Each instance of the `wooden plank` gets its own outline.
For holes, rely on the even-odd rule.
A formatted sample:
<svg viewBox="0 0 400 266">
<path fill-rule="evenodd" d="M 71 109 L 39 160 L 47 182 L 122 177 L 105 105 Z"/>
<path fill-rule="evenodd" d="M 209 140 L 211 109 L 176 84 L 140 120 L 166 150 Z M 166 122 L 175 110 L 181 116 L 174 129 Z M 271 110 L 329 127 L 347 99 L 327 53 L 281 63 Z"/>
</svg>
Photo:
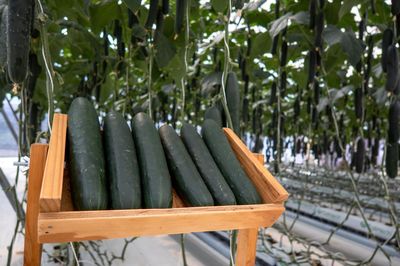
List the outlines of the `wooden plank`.
<svg viewBox="0 0 400 266">
<path fill-rule="evenodd" d="M 40 213 L 38 225 L 38 239 L 40 243 L 77 241 L 118 238 L 122 238 L 136 236 L 144 236 L 164 234 L 172 234 L 221 230 L 244 229 L 250 228 L 267 227 L 272 225 L 284 211 L 284 207 L 276 204 L 260 204 L 256 205 L 228 206 L 197 207 L 162 209 L 115 210 L 101 211 L 57 212 Z"/>
<path fill-rule="evenodd" d="M 53 120 L 52 133 L 49 145 L 49 149 L 43 178 L 39 204 L 41 212 L 53 212 L 60 211 L 61 207 L 61 201 L 63 182 L 64 163 L 66 138 L 67 122 L 67 115 L 61 114 L 55 114 Z"/>
<path fill-rule="evenodd" d="M 256 255 L 256 251 L 258 232 L 258 228 L 251 228 L 249 229 L 243 229 L 239 230 L 238 235 L 237 246 L 236 265 L 239 266 L 253 266 L 255 265 Z"/>
<path fill-rule="evenodd" d="M 37 242 L 38 237 L 37 230 L 38 226 L 39 204 L 39 198 L 41 189 L 43 173 L 45 167 L 48 145 L 46 144 L 31 144 L 30 163 L 28 181 L 27 206 L 25 228 L 24 258 L 24 265 L 31 265 L 33 266 L 40 265 L 42 250 L 42 245 Z"/>
<path fill-rule="evenodd" d="M 264 165 L 264 162 L 265 158 L 263 154 L 261 153 L 253 153 L 253 154 L 258 161 L 263 165 Z"/>
<path fill-rule="evenodd" d="M 288 192 L 284 188 L 271 174 L 255 157 L 251 152 L 245 145 L 235 134 L 232 130 L 228 128 L 224 128 L 224 131 L 230 143 L 232 148 L 247 174 L 257 188 L 257 190 L 265 203 L 279 203 L 287 200 L 288 196 Z"/>
</svg>

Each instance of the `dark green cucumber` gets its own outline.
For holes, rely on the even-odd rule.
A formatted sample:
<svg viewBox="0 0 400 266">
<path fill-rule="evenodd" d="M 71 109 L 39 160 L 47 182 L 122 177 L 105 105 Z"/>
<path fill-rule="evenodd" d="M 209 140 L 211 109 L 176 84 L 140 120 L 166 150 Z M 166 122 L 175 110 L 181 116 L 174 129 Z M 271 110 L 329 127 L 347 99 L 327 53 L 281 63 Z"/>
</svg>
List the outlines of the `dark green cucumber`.
<svg viewBox="0 0 400 266">
<path fill-rule="evenodd" d="M 172 191 L 171 180 L 166 160 L 160 138 L 152 120 L 147 114 L 141 112 L 136 114 L 132 122 L 132 131 L 137 151 L 137 155 L 140 167 L 142 182 L 142 193 L 144 201 L 142 205 L 146 208 L 168 208 L 172 206 Z"/>
<path fill-rule="evenodd" d="M 33 5 L 31 0 L 13 0 L 9 1 L 8 10 L 7 37 L 7 52 L 8 74 L 12 82 L 17 83 L 22 83 L 27 76 L 28 70 L 28 59 L 30 47 L 30 35 L 32 18 L 33 14 L 32 9 Z"/>
<path fill-rule="evenodd" d="M 187 7 L 187 0 L 176 0 L 176 8 L 175 27 L 175 32 L 176 34 L 180 34 L 184 23 L 186 9 Z"/>
<path fill-rule="evenodd" d="M 397 49 L 395 45 L 391 45 L 388 47 L 387 54 L 387 63 L 386 67 L 387 73 L 387 78 L 385 87 L 387 91 L 389 91 L 393 92 L 395 89 L 398 81 L 399 71 L 398 61 L 399 61 L 398 57 L 398 53 Z"/>
<path fill-rule="evenodd" d="M 206 185 L 202 179 L 197 169 L 183 143 L 173 128 L 168 125 L 164 125 L 159 130 L 159 132 L 164 149 L 167 159 L 169 167 L 173 175 L 174 184 L 177 191 L 183 198 L 188 203 L 192 206 L 210 206 L 214 205 L 213 199 Z"/>
<path fill-rule="evenodd" d="M 198 170 L 214 199 L 215 205 L 232 205 L 236 204 L 235 196 L 227 183 L 215 162 L 207 147 L 201 137 L 196 131 L 194 127 L 186 123 L 184 123 L 181 129 L 181 138 Z"/>
<path fill-rule="evenodd" d="M 234 194 L 238 204 L 256 204 L 261 203 L 261 199 L 256 189 L 242 168 L 231 147 L 222 129 L 212 120 L 205 120 L 202 129 L 202 135 L 205 142 L 214 159 Z"/>
<path fill-rule="evenodd" d="M 234 132 L 238 135 L 240 134 L 240 93 L 239 86 L 236 74 L 233 72 L 229 72 L 227 78 L 226 91 L 226 95 L 227 103 L 230 115 L 232 120 L 233 128 Z"/>
<path fill-rule="evenodd" d="M 399 153 L 398 144 L 397 142 L 395 143 L 387 143 L 386 158 L 386 164 L 385 166 L 387 175 L 391 178 L 395 178 L 397 176 L 398 172 L 398 165 Z"/>
<path fill-rule="evenodd" d="M 1 69 L 6 66 L 7 60 L 7 38 L 5 37 L 1 38 L 0 39 L 0 67 Z M 8 11 L 8 6 L 5 6 L 3 10 L 1 15 L 0 28 L 0 36 L 7 36 L 7 31 Z"/>
<path fill-rule="evenodd" d="M 221 112 L 219 108 L 216 106 L 214 105 L 206 109 L 205 114 L 205 119 L 210 119 L 214 120 L 221 128 L 223 125 L 223 124 Z"/>
<path fill-rule="evenodd" d="M 388 133 L 388 140 L 391 144 L 392 143 L 398 142 L 400 135 L 399 121 L 400 115 L 400 102 L 397 100 L 391 104 L 389 108 L 389 115 L 388 122 L 389 126 Z"/>
<path fill-rule="evenodd" d="M 87 98 L 79 97 L 73 100 L 68 112 L 68 133 L 69 147 L 71 162 L 71 192 L 74 205 L 78 210 L 94 210 L 107 209 L 108 201 L 107 185 L 105 173 L 105 164 L 104 160 L 103 149 L 100 132 L 100 127 L 97 114 L 91 102 Z"/>
<path fill-rule="evenodd" d="M 169 13 L 169 0 L 162 0 L 162 12 L 165 16 L 166 15 Z"/>
<path fill-rule="evenodd" d="M 387 72 L 388 56 L 387 54 L 389 46 L 393 43 L 394 34 L 392 30 L 393 29 L 388 28 L 387 27 L 383 33 L 382 40 L 382 45 L 381 50 L 382 48 L 381 64 L 383 72 Z"/>
<path fill-rule="evenodd" d="M 365 145 L 364 140 L 363 138 L 359 138 L 359 139 L 357 142 L 357 150 L 355 154 L 355 165 L 356 171 L 357 173 L 361 173 L 364 171 L 365 153 Z"/>
<path fill-rule="evenodd" d="M 287 59 L 288 45 L 286 41 L 283 41 L 282 44 L 281 49 L 280 66 L 284 67 L 286 65 L 287 61 Z"/>
<path fill-rule="evenodd" d="M 400 1 L 398 0 L 392 0 L 391 3 L 391 12 L 393 16 L 396 16 L 400 14 Z"/>
<path fill-rule="evenodd" d="M 150 29 L 153 25 L 156 20 L 158 11 L 158 8 L 159 0 L 150 0 L 150 4 L 147 19 L 145 25 L 146 28 Z"/>
<path fill-rule="evenodd" d="M 137 160 L 135 147 L 131 132 L 126 122 L 120 113 L 111 110 L 107 115 L 104 121 L 104 143 L 106 163 L 106 169 L 109 185 L 111 205 L 112 209 L 124 209 L 141 208 L 141 186 L 139 166 Z"/>
</svg>

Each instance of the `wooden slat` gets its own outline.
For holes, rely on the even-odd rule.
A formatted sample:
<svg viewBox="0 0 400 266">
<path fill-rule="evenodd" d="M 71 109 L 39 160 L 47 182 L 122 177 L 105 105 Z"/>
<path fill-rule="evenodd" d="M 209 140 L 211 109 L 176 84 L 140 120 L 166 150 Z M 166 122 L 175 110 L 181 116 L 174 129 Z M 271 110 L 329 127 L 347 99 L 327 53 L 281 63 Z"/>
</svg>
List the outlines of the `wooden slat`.
<svg viewBox="0 0 400 266">
<path fill-rule="evenodd" d="M 67 123 L 67 115 L 61 114 L 55 114 L 53 120 L 52 133 L 49 145 L 49 149 L 43 178 L 41 194 L 40 195 L 40 208 L 41 212 L 53 212 L 60 211 L 61 207 L 61 201 L 63 182 L 64 163 Z"/>
<path fill-rule="evenodd" d="M 257 188 L 257 190 L 265 203 L 279 203 L 286 200 L 288 197 L 288 192 L 284 188 L 271 174 L 255 157 L 251 152 L 245 145 L 235 134 L 232 130 L 228 128 L 224 128 L 224 131 L 236 155 L 243 167 L 249 177 Z"/>
<path fill-rule="evenodd" d="M 263 165 L 264 165 L 264 162 L 265 158 L 263 154 L 261 153 L 253 153 L 253 154 L 258 161 Z"/>
<path fill-rule="evenodd" d="M 193 207 L 183 208 L 161 209 L 119 210 L 97 211 L 63 212 L 56 212 L 40 213 L 38 225 L 38 238 L 40 243 L 77 241 L 103 239 L 122 238 L 136 236 L 197 232 L 265 227 L 271 226 L 277 220 L 284 210 L 284 207 L 276 204 L 261 204 L 257 205 L 233 206 Z"/>
<path fill-rule="evenodd" d="M 39 209 L 39 199 L 42 182 L 42 179 L 45 166 L 48 147 L 48 144 L 32 144 L 31 146 L 30 161 L 28 183 L 27 202 L 27 206 L 25 228 L 24 258 L 24 265 L 28 266 L 33 266 L 40 265 L 42 250 L 42 245 L 37 242 L 38 237 L 37 233 Z"/>
<path fill-rule="evenodd" d="M 256 249 L 258 233 L 258 228 L 252 228 L 248 229 L 241 229 L 238 233 L 237 246 L 236 265 L 239 266 L 253 266 L 255 265 L 256 255 Z"/>
</svg>

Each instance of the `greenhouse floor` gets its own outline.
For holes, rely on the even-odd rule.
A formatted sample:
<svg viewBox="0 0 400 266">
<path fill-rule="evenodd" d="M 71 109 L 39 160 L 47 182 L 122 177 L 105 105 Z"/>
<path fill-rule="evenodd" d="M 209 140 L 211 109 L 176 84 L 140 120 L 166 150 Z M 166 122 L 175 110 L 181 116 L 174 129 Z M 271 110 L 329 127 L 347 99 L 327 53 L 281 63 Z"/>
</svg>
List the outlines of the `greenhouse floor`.
<svg viewBox="0 0 400 266">
<path fill-rule="evenodd" d="M 114 260 L 112 265 L 139 265 L 143 266 L 160 265 L 170 266 L 182 265 L 182 259 L 179 234 L 170 236 L 140 237 L 127 246 L 125 257 L 125 264 L 120 260 Z M 225 258 L 193 235 L 185 235 L 185 239 L 186 255 L 188 262 L 191 266 L 202 265 L 226 265 L 230 263 Z M 0 235 L 0 265 L 5 265 L 7 261 L 8 247 L 12 238 L 17 220 L 15 213 L 3 191 L 0 191 L 0 211 L 3 215 L 0 221 L 1 234 Z M 56 261 L 64 254 L 59 254 L 60 246 L 46 244 L 44 247 L 45 252 L 42 257 L 42 265 L 61 265 Z M 16 161 L 16 157 L 0 157 L 0 166 L 10 183 L 13 184 L 15 180 L 15 174 L 16 168 L 12 163 Z M 13 251 L 12 265 L 22 265 L 23 259 L 24 240 L 22 234 L 18 234 Z M 119 256 L 124 243 L 123 239 L 103 241 L 100 246 L 101 251 L 107 250 L 109 256 L 114 251 L 115 255 Z M 92 256 L 81 248 L 80 260 L 83 265 L 94 265 Z M 17 188 L 17 192 L 19 197 L 23 196 L 25 184 L 25 177 L 21 174 Z M 46 253 L 56 257 L 51 259 Z M 22 171 L 26 170 L 23 166 Z M 72 250 L 68 247 L 70 252 Z"/>
</svg>

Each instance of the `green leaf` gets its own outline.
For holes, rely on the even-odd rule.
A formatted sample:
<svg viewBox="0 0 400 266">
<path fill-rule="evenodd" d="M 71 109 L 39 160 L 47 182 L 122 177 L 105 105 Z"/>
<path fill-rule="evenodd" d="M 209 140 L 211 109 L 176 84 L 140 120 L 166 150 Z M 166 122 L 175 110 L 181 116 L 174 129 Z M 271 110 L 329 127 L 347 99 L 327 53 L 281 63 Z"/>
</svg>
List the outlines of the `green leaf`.
<svg viewBox="0 0 400 266">
<path fill-rule="evenodd" d="M 309 24 L 309 21 L 310 17 L 309 12 L 303 11 L 301 11 L 290 17 L 290 19 L 298 24 Z"/>
<path fill-rule="evenodd" d="M 290 12 L 277 19 L 272 22 L 271 23 L 271 27 L 269 31 L 270 34 L 272 38 L 279 34 L 283 29 L 287 27 L 288 21 L 290 17 L 293 14 Z"/>
<path fill-rule="evenodd" d="M 159 68 L 162 68 L 168 65 L 169 63 L 175 55 L 176 54 L 176 50 L 175 46 L 171 43 L 169 39 L 168 39 L 162 34 L 158 32 L 157 32 L 155 47 L 156 48 L 155 59 Z"/>
<path fill-rule="evenodd" d="M 348 31 L 344 33 L 341 39 L 341 44 L 342 48 L 348 56 L 349 62 L 355 67 L 360 60 L 361 59 L 361 55 L 363 51 L 360 40 L 357 39 L 352 31 Z"/>
<path fill-rule="evenodd" d="M 123 0 L 124 2 L 132 12 L 135 12 L 140 8 L 141 4 L 141 0 Z"/>
<path fill-rule="evenodd" d="M 328 25 L 323 31 L 323 36 L 324 40 L 328 43 L 329 46 L 331 46 L 335 44 L 340 42 L 342 38 L 343 34 L 343 32 L 339 29 L 336 27 L 332 25 Z"/>
<path fill-rule="evenodd" d="M 228 2 L 225 0 L 211 0 L 211 4 L 213 9 L 217 12 L 223 13 L 227 8 L 228 6 Z"/>
<path fill-rule="evenodd" d="M 256 35 L 254 39 L 253 44 L 251 47 L 251 50 L 250 57 L 253 58 L 261 57 L 264 54 L 270 51 L 270 45 L 271 39 L 268 33 L 266 32 L 262 33 L 260 33 Z"/>
<path fill-rule="evenodd" d="M 345 15 L 351 11 L 352 7 L 361 3 L 361 0 L 344 0 L 342 6 L 340 7 L 339 14 L 339 20 Z"/>
<path fill-rule="evenodd" d="M 217 85 L 221 85 L 222 72 L 214 72 L 210 74 L 209 74 L 202 79 L 201 84 L 201 94 L 204 96 L 208 96 L 216 94 L 218 91 L 216 87 Z"/>
<path fill-rule="evenodd" d="M 99 32 L 112 21 L 116 19 L 118 19 L 118 15 L 119 7 L 117 1 L 102 1 L 98 3 L 90 6 L 89 11 L 90 9 L 90 19 L 92 28 L 95 32 Z"/>
</svg>

